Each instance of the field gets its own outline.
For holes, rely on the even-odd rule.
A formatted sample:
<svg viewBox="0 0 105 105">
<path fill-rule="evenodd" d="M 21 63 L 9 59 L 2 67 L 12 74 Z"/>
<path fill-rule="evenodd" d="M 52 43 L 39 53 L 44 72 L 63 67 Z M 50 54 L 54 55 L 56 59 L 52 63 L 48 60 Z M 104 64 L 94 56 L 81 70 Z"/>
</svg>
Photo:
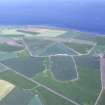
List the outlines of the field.
<svg viewBox="0 0 105 105">
<path fill-rule="evenodd" d="M 16 52 L 0 52 L 0 61 L 2 61 L 8 59 L 16 58 L 17 56 Z"/>
<path fill-rule="evenodd" d="M 48 56 L 58 54 L 66 54 L 73 55 L 77 55 L 77 53 L 63 45 L 62 43 L 58 43 L 55 41 L 49 40 L 35 39 L 24 39 L 25 42 L 28 48 L 29 51 L 30 49 L 31 54 L 34 56 Z"/>
<path fill-rule="evenodd" d="M 2 98 L 3 98 L 7 95 L 13 90 L 15 86 L 12 84 L 6 81 L 2 80 L 0 80 L 0 100 L 2 100 Z"/>
<path fill-rule="evenodd" d="M 17 88 L 15 88 L 15 89 L 2 100 L 1 99 L 0 105 L 28 105 L 31 100 L 34 96 L 34 94 L 33 94 L 29 91 L 25 91 L 21 89 Z"/>
<path fill-rule="evenodd" d="M 0 51 L 5 52 L 12 52 L 19 51 L 25 48 L 21 46 L 13 46 L 6 44 L 0 44 Z"/>
<path fill-rule="evenodd" d="M 6 71 L 7 69 L 4 65 L 0 64 L 0 73 Z"/>
<path fill-rule="evenodd" d="M 100 62 L 100 57 L 104 57 L 105 45 L 105 37 L 96 36 L 98 34 L 93 35 L 93 33 L 82 32 L 75 30 L 58 29 L 45 27 L 24 26 L 14 27 L 13 26 L 6 28 L 0 28 L 0 85 L 0 100 L 0 105 L 105 105 L 104 97 L 105 99 L 105 90 L 103 84 L 103 75 L 101 75 L 105 73 L 101 71 L 101 66 L 102 62 Z M 9 88 L 10 84 L 15 87 Z M 104 71 L 104 66 L 102 70 Z M 8 86 L 5 84 L 9 84 Z M 103 64 L 104 65 L 104 61 Z"/>
<path fill-rule="evenodd" d="M 19 32 L 26 34 L 36 35 L 40 33 L 37 32 L 35 32 L 24 30 L 16 30 Z"/>
<path fill-rule="evenodd" d="M 31 100 L 29 104 L 27 105 L 43 105 L 40 99 L 39 95 L 36 94 Z"/>
<path fill-rule="evenodd" d="M 92 45 L 85 44 L 72 42 L 69 43 L 65 42 L 64 44 L 68 47 L 69 47 L 75 50 L 80 53 L 85 54 L 83 53 L 88 53 L 88 51 L 94 46 Z"/>
<path fill-rule="evenodd" d="M 105 36 L 97 36 L 94 40 L 97 44 L 97 45 L 92 52 L 92 54 L 97 54 L 97 55 L 101 53 L 104 53 L 105 51 Z"/>
<path fill-rule="evenodd" d="M 87 62 L 87 60 L 88 60 L 90 59 L 83 59 L 85 60 L 81 62 L 84 62 L 83 65 L 79 64 L 77 65 L 78 69 L 79 76 L 79 80 L 78 80 L 74 82 L 67 82 L 63 83 L 55 81 L 51 76 L 50 72 L 48 71 L 47 70 L 46 75 L 45 77 L 43 73 L 41 73 L 35 77 L 33 78 L 36 80 L 45 85 L 49 87 L 57 92 L 59 92 L 65 96 L 66 96 L 73 100 L 77 102 L 81 105 L 94 105 L 95 102 L 101 90 L 101 84 L 100 75 L 99 64 L 95 66 L 92 64 L 91 66 L 91 63 L 88 64 L 88 67 L 84 67 L 84 63 L 86 66 Z M 56 103 L 55 105 L 57 105 Z M 94 60 L 94 57 L 93 58 Z M 89 62 L 91 61 L 88 61 Z"/>
<path fill-rule="evenodd" d="M 65 30 L 61 30 L 57 29 L 59 30 L 55 29 L 45 28 L 46 29 L 42 28 L 26 28 L 28 29 L 24 29 L 20 31 L 26 31 L 25 34 L 26 32 L 31 33 L 40 33 L 36 35 L 42 37 L 56 37 L 65 33 L 67 32 Z"/>
<path fill-rule="evenodd" d="M 55 78 L 57 80 L 62 81 L 73 80 L 77 78 L 77 73 L 75 65 L 71 56 L 51 56 L 50 59 L 50 63 L 49 61 L 50 65 L 50 66 L 49 70 L 50 68 L 52 73 L 53 78 Z"/>
<path fill-rule="evenodd" d="M 35 38 L 33 39 L 34 38 L 29 39 L 25 38 L 24 40 L 28 48 L 32 54 L 33 56 L 37 56 L 41 54 L 43 51 L 44 50 L 50 45 L 52 45 L 53 42 L 48 40 L 36 39 Z"/>
<path fill-rule="evenodd" d="M 42 88 L 39 88 L 38 90 L 39 92 L 38 93 L 40 97 L 40 98 L 44 105 L 75 105 L 73 104 L 70 102 L 69 102 L 62 98 L 53 94 L 54 93 L 49 92 Z"/>
<path fill-rule="evenodd" d="M 45 49 L 40 55 L 41 56 L 47 56 L 56 55 L 59 54 L 57 55 L 62 54 L 75 55 L 77 55 L 77 53 L 63 45 L 62 43 L 55 43 Z"/>
<path fill-rule="evenodd" d="M 13 29 L 3 29 L 0 33 L 2 35 L 14 35 L 12 36 L 17 35 L 19 36 L 20 34 L 20 36 L 25 34 L 22 34 L 24 33 L 18 32 L 15 28 Z"/>
<path fill-rule="evenodd" d="M 7 60 L 2 61 L 2 63 L 13 69 L 13 70 L 22 74 L 29 77 L 33 77 L 34 76 L 38 73 L 43 71 L 44 69 L 45 71 L 44 59 L 45 61 L 46 57 L 35 57 L 27 56 L 25 57 L 21 57 L 20 59 L 20 57 Z"/>
<path fill-rule="evenodd" d="M 36 87 L 37 85 L 31 81 L 24 77 L 20 75 L 15 72 L 8 70 L 9 71 L 5 71 L 1 73 L 0 74 L 0 79 L 6 80 L 7 81 L 11 83 L 20 88 L 25 89 L 31 89 Z"/>
<path fill-rule="evenodd" d="M 82 32 L 77 30 L 68 30 L 67 32 L 57 37 L 59 37 L 65 39 L 69 39 L 73 38 L 74 39 L 78 39 L 88 41 L 94 41 L 95 43 L 96 35 L 99 35 L 97 34 L 90 33 L 86 32 Z"/>
</svg>

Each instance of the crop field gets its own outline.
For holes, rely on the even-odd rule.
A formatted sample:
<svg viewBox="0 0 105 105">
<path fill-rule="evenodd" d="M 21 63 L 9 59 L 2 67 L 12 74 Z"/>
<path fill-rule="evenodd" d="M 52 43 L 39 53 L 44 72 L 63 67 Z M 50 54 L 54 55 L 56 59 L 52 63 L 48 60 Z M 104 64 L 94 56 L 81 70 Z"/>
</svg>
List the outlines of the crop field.
<svg viewBox="0 0 105 105">
<path fill-rule="evenodd" d="M 2 80 L 0 80 L 0 100 L 1 100 L 13 90 L 15 86 L 12 84 L 6 81 Z"/>
<path fill-rule="evenodd" d="M 36 35 L 42 37 L 56 37 L 65 33 L 67 32 L 64 30 L 60 30 L 47 28 L 46 29 L 42 28 L 28 28 L 23 30 L 24 31 L 28 31 L 30 33 L 40 33 Z"/>
<path fill-rule="evenodd" d="M 7 69 L 4 65 L 0 64 L 0 73 L 6 71 Z"/>
<path fill-rule="evenodd" d="M 11 37 L 7 38 L 7 39 L 3 37 L 0 37 L 0 51 L 5 52 L 11 52 L 18 51 L 24 49 L 24 45 L 23 44 L 19 39 L 15 39 Z"/>
<path fill-rule="evenodd" d="M 0 34 L 3 35 L 13 35 L 13 36 L 18 34 L 18 37 L 20 34 L 20 36 L 24 34 L 20 32 L 19 32 L 15 29 L 3 29 Z"/>
<path fill-rule="evenodd" d="M 66 54 L 73 55 L 77 55 L 77 53 L 68 48 L 61 43 L 57 43 L 53 41 L 49 40 L 35 39 L 24 39 L 25 42 L 27 46 L 32 54 L 32 55 L 37 56 L 46 56 L 58 54 Z"/>
<path fill-rule="evenodd" d="M 34 94 L 30 93 L 32 92 L 21 90 L 23 89 L 15 88 L 14 90 L 3 99 L 1 100 L 0 105 L 28 105 L 30 101 L 34 96 Z"/>
<path fill-rule="evenodd" d="M 96 37 L 96 34 L 86 32 L 82 32 L 77 30 L 68 30 L 67 32 L 57 37 L 59 37 L 69 39 L 74 38 L 75 39 L 79 39 L 87 41 L 95 41 Z"/>
<path fill-rule="evenodd" d="M 98 36 L 95 38 L 95 42 L 96 41 L 98 45 L 105 45 L 105 36 Z"/>
<path fill-rule="evenodd" d="M 42 56 L 49 56 L 59 54 L 64 54 L 73 55 L 77 55 L 77 53 L 70 49 L 66 47 L 61 43 L 55 43 L 53 44 L 44 50 L 40 55 L 40 56 L 44 55 Z"/>
<path fill-rule="evenodd" d="M 105 36 L 103 36 L 99 37 L 101 36 L 97 36 L 94 41 L 98 44 L 97 45 L 94 49 L 92 53 L 94 54 L 98 54 L 103 53 L 105 52 Z"/>
<path fill-rule="evenodd" d="M 50 45 L 53 43 L 52 41 L 39 39 L 27 39 L 25 38 L 24 40 L 29 49 L 32 54 L 32 55 L 36 56 L 40 55 L 43 51 L 44 50 Z"/>
<path fill-rule="evenodd" d="M 92 52 L 92 54 L 99 54 L 105 52 L 105 45 L 97 45 Z"/>
<path fill-rule="evenodd" d="M 11 26 L 7 28 L 0 27 L 0 85 L 0 105 L 105 105 L 105 90 L 104 81 L 104 61 L 103 56 L 104 58 L 105 44 L 105 37 L 103 36 L 101 37 L 96 34 L 86 32 L 82 32 L 75 30 L 67 30 L 54 28 L 42 27 L 35 27 L 30 25 L 28 26 L 23 26 L 15 27 Z"/>
<path fill-rule="evenodd" d="M 71 56 L 51 56 L 50 59 L 50 63 L 49 61 L 50 65 L 50 68 L 48 69 L 51 69 L 52 74 L 54 77 L 56 79 L 60 81 L 64 81 L 76 79 L 77 77 L 77 73 L 75 65 Z"/>
<path fill-rule="evenodd" d="M 25 34 L 26 32 L 26 34 L 35 35 L 40 34 L 38 32 L 34 32 L 25 30 L 17 30 L 17 31 Z"/>
<path fill-rule="evenodd" d="M 46 57 L 35 57 L 27 56 L 25 57 L 21 57 L 20 59 L 20 57 L 12 59 L 2 61 L 2 63 L 13 69 L 13 70 L 22 74 L 29 77 L 33 77 L 34 76 L 38 73 L 43 71 L 44 69 L 45 71 L 44 59 L 45 61 Z"/>
<path fill-rule="evenodd" d="M 70 82 L 70 81 L 63 83 L 55 81 L 52 77 L 49 71 L 46 72 L 46 76 L 45 77 L 43 73 L 41 73 L 35 77 L 32 79 L 34 79 L 45 85 L 49 87 L 57 92 L 58 92 L 71 99 L 77 102 L 81 105 L 94 105 L 95 102 L 101 90 L 101 79 L 100 75 L 99 64 L 97 65 L 96 63 L 95 65 L 90 63 L 88 65 L 88 67 L 83 65 L 87 65 L 87 62 L 91 62 L 90 61 L 90 59 L 87 59 L 89 57 L 85 57 L 87 58 L 83 60 L 85 61 L 80 60 L 82 61 L 79 61 L 84 63 L 82 65 L 82 63 L 81 64 L 77 63 L 78 72 L 79 76 L 79 80 L 78 80 L 74 82 Z M 90 58 L 92 59 L 93 58 L 94 60 L 94 57 Z M 56 103 L 55 105 L 57 105 Z"/>
<path fill-rule="evenodd" d="M 20 75 L 15 72 L 9 70 L 7 71 L 1 72 L 0 75 L 0 79 L 1 79 L 5 80 L 11 83 L 20 88 L 25 89 L 31 89 L 36 87 L 37 85 L 31 81 L 24 77 Z"/>
<path fill-rule="evenodd" d="M 10 53 L 6 52 L 0 52 L 0 61 L 6 60 L 9 59 L 16 58 L 17 56 L 16 52 L 8 52 Z"/>
<path fill-rule="evenodd" d="M 40 99 L 39 95 L 36 94 L 31 100 L 28 105 L 43 105 Z"/>
<path fill-rule="evenodd" d="M 5 52 L 10 52 L 19 51 L 25 48 L 21 46 L 13 46 L 6 44 L 0 44 L 0 51 Z"/>
<path fill-rule="evenodd" d="M 84 55 L 82 56 L 78 56 L 74 57 L 76 61 L 77 65 L 79 65 L 81 67 L 86 68 L 84 67 L 88 68 L 89 67 L 91 69 L 96 69 L 97 71 L 97 68 L 100 72 L 100 57 L 97 57 L 89 55 Z"/>
<path fill-rule="evenodd" d="M 84 44 L 72 42 L 69 43 L 65 42 L 64 44 L 68 47 L 73 49 L 77 51 L 78 52 L 84 54 L 82 53 L 86 53 L 94 46 L 92 45 Z"/>
<path fill-rule="evenodd" d="M 54 94 L 50 92 L 45 90 L 46 89 L 40 88 L 38 88 L 38 93 L 40 98 L 44 105 L 75 105 L 73 104 L 70 102 L 69 102 L 62 98 L 56 95 L 54 95 Z"/>
</svg>

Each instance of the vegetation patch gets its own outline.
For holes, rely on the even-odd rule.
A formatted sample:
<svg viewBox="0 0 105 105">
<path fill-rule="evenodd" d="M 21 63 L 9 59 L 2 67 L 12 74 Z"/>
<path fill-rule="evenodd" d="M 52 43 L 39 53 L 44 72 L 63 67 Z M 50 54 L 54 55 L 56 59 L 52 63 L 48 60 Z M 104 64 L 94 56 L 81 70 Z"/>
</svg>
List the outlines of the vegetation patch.
<svg viewBox="0 0 105 105">
<path fill-rule="evenodd" d="M 78 52 L 83 54 L 88 52 L 93 46 L 91 45 L 78 43 L 72 42 L 68 43 L 70 42 L 65 42 L 64 44 L 68 47 L 73 49 L 77 51 Z"/>
<path fill-rule="evenodd" d="M 98 65 L 93 63 L 94 64 L 91 64 L 91 60 L 86 58 L 89 58 L 87 57 L 89 56 L 85 57 L 84 61 L 81 61 L 82 60 L 84 59 L 80 59 L 80 63 L 81 62 L 83 62 L 83 64 L 77 63 L 77 65 L 79 76 L 79 80 L 78 80 L 74 82 L 69 82 L 71 81 L 67 82 L 67 81 L 64 83 L 59 82 L 54 80 L 51 75 L 49 71 L 46 72 L 46 75 L 43 74 L 45 73 L 40 73 L 40 74 L 33 78 L 34 79 L 45 85 L 54 90 L 57 92 L 58 92 L 71 99 L 76 101 L 77 102 L 81 105 L 94 105 L 95 102 L 101 90 L 101 79 L 99 67 L 99 62 Z M 91 59 L 93 59 L 95 58 L 91 56 Z M 84 68 L 84 64 L 89 66 L 85 66 Z M 88 64 L 86 63 L 89 62 Z M 90 61 L 87 61 L 88 60 Z"/>
<path fill-rule="evenodd" d="M 71 56 L 51 56 L 50 59 L 50 67 L 53 77 L 54 78 L 60 81 L 64 81 L 76 79 L 77 77 L 77 73 L 75 65 Z"/>
<path fill-rule="evenodd" d="M 2 61 L 2 63 L 13 69 L 15 71 L 21 73 L 26 76 L 31 77 L 35 76 L 36 74 L 43 71 L 44 69 L 45 71 L 45 65 L 43 63 L 46 58 L 47 57 L 35 57 L 27 56 L 25 57 L 21 57 L 20 59 L 20 57 L 12 59 L 10 59 Z"/>
<path fill-rule="evenodd" d="M 24 77 L 20 75 L 15 72 L 8 70 L 9 71 L 5 71 L 1 73 L 0 74 L 0 79 L 6 80 L 7 81 L 13 84 L 18 87 L 25 89 L 31 89 L 36 87 L 37 85 L 31 81 Z"/>
</svg>

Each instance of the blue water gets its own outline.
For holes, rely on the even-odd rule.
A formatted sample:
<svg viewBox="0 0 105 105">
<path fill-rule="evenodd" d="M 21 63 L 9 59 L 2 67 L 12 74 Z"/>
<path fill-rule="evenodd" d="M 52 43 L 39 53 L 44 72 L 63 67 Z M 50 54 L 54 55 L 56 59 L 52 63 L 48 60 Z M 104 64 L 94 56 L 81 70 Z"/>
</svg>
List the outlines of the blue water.
<svg viewBox="0 0 105 105">
<path fill-rule="evenodd" d="M 45 25 L 56 26 L 60 27 L 76 29 L 86 31 L 100 33 L 104 33 L 105 35 L 105 1 L 103 0 L 3 0 L 1 1 L 0 2 L 0 24 L 3 25 L 28 25 L 26 24 L 35 25 Z"/>
</svg>

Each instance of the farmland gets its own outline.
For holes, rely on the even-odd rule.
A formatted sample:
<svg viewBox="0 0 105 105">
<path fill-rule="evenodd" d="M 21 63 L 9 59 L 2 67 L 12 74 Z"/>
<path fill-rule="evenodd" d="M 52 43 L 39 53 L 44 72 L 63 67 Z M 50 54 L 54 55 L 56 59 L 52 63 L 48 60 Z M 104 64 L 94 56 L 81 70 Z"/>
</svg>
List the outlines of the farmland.
<svg viewBox="0 0 105 105">
<path fill-rule="evenodd" d="M 44 64 L 43 63 L 46 58 L 47 57 L 37 57 L 25 56 L 27 57 L 23 57 L 19 58 L 21 57 L 12 59 L 2 61 L 2 63 L 6 65 L 11 68 L 17 72 L 18 72 L 25 75 L 29 77 L 32 77 L 38 73 L 43 71 L 45 68 Z"/>
<path fill-rule="evenodd" d="M 47 76 L 42 75 L 44 74 L 39 74 L 39 76 L 37 75 L 34 79 L 40 82 L 41 83 L 46 85 L 52 89 L 54 89 L 54 90 L 59 92 L 68 97 L 71 99 L 76 100 L 76 102 L 80 103 L 82 105 L 87 104 L 92 105 L 94 104 L 97 97 L 101 90 L 101 86 L 100 82 L 101 84 L 99 67 L 100 66 L 96 67 L 97 65 L 94 67 L 93 65 L 91 69 L 91 64 L 88 64 L 88 67 L 83 67 L 80 65 L 78 65 L 78 72 L 80 77 L 79 77 L 80 79 L 74 82 L 69 82 L 61 83 L 56 81 L 52 78 L 50 73 L 49 72 L 48 70 L 47 75 Z M 84 62 L 87 63 L 87 62 L 88 61 Z M 84 63 L 83 64 L 84 66 Z M 86 91 L 87 90 L 89 91 Z"/>
<path fill-rule="evenodd" d="M 20 75 L 15 72 L 8 70 L 9 71 L 5 71 L 1 73 L 0 74 L 0 79 L 6 80 L 7 81 L 13 84 L 18 87 L 22 88 L 23 89 L 31 89 L 37 86 L 36 84 L 31 81 Z"/>
<path fill-rule="evenodd" d="M 105 89 L 103 86 L 102 77 L 104 72 L 102 72 L 100 64 L 101 65 L 105 63 L 101 61 L 100 57 L 104 57 L 105 45 L 105 38 L 97 36 L 92 33 L 81 32 L 76 30 L 70 30 L 42 27 L 22 26 L 17 27 L 1 28 L 0 35 L 0 96 L 1 100 L 0 101 L 0 105 L 57 105 L 105 105 L 104 97 L 105 99 Z M 8 89 L 5 84 L 8 84 L 8 86 L 14 86 L 13 88 L 9 87 L 10 91 Z M 104 71 L 104 66 L 102 70 Z"/>
<path fill-rule="evenodd" d="M 48 69 L 51 69 L 52 74 L 54 77 L 55 78 L 60 81 L 72 80 L 77 78 L 77 73 L 74 62 L 73 61 L 72 57 L 68 56 L 51 56 L 50 60 L 49 64 L 50 62 L 50 67 L 52 67 Z"/>
<path fill-rule="evenodd" d="M 30 91 L 25 91 L 18 88 L 15 88 L 14 90 L 1 101 L 0 105 L 15 105 L 13 104 L 18 105 L 28 105 L 28 104 L 34 96 L 35 95 L 29 92 Z M 14 98 L 14 96 L 15 96 L 15 97 Z"/>
<path fill-rule="evenodd" d="M 28 48 L 29 51 L 30 49 L 31 54 L 34 56 L 48 56 L 58 54 L 66 54 L 73 55 L 77 55 L 77 53 L 68 48 L 61 43 L 58 43 L 54 41 L 49 40 L 35 39 L 24 39 L 25 42 Z"/>
<path fill-rule="evenodd" d="M 65 42 L 64 44 L 69 47 L 79 52 L 80 53 L 87 53 L 92 47 L 92 45 L 84 44 L 72 42 L 70 43 Z"/>
<path fill-rule="evenodd" d="M 40 28 L 36 27 L 29 27 L 31 28 L 23 29 L 19 30 L 19 32 L 28 33 L 34 35 L 36 35 L 42 37 L 56 37 L 61 35 L 65 33 L 67 32 L 64 30 L 60 30 L 54 29 L 52 28 L 53 29 L 49 28 L 45 27 L 47 28 L 43 27 L 38 27 Z"/>
<path fill-rule="evenodd" d="M 16 58 L 17 56 L 16 52 L 0 52 L 0 61 L 6 60 L 7 59 Z"/>
<path fill-rule="evenodd" d="M 6 81 L 2 80 L 0 80 L 0 100 L 2 100 L 2 98 L 3 98 L 7 95 L 13 90 L 15 86 L 12 84 Z"/>
</svg>

